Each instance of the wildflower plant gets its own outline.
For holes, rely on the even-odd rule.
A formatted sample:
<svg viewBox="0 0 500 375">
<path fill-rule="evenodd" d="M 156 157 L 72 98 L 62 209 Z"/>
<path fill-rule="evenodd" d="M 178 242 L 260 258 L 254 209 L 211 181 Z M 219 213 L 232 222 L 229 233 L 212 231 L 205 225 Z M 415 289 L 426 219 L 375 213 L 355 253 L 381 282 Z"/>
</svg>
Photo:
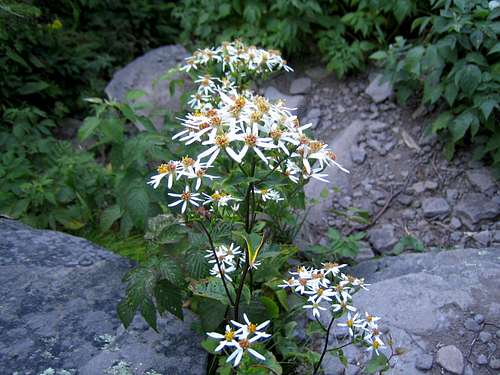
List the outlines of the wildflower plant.
<svg viewBox="0 0 500 375">
<path fill-rule="evenodd" d="M 322 357 L 311 351 L 304 355 L 299 348 L 292 345 L 293 317 L 308 308 L 317 319 L 327 309 L 337 318 L 348 312 L 347 328 L 357 343 L 362 341 L 378 354 L 385 344 L 375 331 L 377 318 L 360 317 L 351 303 L 351 296 L 357 289 L 366 287 L 362 280 L 351 278 L 340 272 L 341 266 L 325 265 L 323 269 L 299 268 L 285 284 L 280 285 L 283 274 L 289 266 L 287 261 L 298 250 L 288 241 L 281 241 L 279 223 L 283 216 L 305 206 L 303 186 L 312 179 L 328 182 L 325 167 L 334 166 L 342 173 L 349 173 L 336 160 L 334 152 L 322 141 L 312 138 L 308 132 L 310 124 L 302 124 L 283 101 L 271 101 L 253 92 L 249 85 L 275 72 L 292 70 L 278 52 L 265 50 L 236 41 L 219 46 L 196 51 L 180 69 L 190 75 L 196 89 L 187 100 L 191 111 L 179 119 L 180 127 L 172 130 L 172 140 L 180 144 L 181 157 L 160 163 L 148 183 L 165 197 L 165 213 L 150 221 L 148 236 L 155 248 L 149 260 L 127 275 L 128 293 L 117 309 L 125 325 L 129 325 L 137 309 L 156 330 L 156 309 L 161 313 L 168 311 L 182 318 L 182 307 L 188 307 L 200 316 L 199 330 L 208 338 L 201 344 L 218 359 L 219 373 L 232 373 L 236 367 L 238 373 L 281 373 L 280 360 L 300 360 L 314 366 L 314 374 L 318 371 Z M 289 306 L 285 288 L 308 298 L 302 309 Z"/>
</svg>

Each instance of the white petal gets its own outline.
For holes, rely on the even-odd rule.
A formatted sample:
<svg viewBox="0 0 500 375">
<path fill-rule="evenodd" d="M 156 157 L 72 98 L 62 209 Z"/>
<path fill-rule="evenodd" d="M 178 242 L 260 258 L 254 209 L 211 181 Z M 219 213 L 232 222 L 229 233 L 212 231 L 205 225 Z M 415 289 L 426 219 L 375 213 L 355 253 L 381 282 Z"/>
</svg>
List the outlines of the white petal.
<svg viewBox="0 0 500 375">
<path fill-rule="evenodd" d="M 249 348 L 248 347 L 248 352 L 252 354 L 255 357 L 261 360 L 265 361 L 266 359 L 265 357 L 253 349 Z"/>
</svg>

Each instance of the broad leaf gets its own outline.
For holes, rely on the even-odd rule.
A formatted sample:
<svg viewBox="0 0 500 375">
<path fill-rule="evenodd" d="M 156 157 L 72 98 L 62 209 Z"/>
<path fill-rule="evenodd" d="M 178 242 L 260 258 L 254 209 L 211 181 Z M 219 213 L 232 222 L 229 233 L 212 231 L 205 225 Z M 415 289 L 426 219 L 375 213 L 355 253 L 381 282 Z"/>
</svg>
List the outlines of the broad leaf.
<svg viewBox="0 0 500 375">
<path fill-rule="evenodd" d="M 154 293 L 156 302 L 157 304 L 158 310 L 162 315 L 166 310 L 179 318 L 179 319 L 183 320 L 182 301 L 182 295 L 180 289 L 176 286 L 171 283 L 167 280 L 160 280 L 156 285 L 154 289 Z"/>
</svg>

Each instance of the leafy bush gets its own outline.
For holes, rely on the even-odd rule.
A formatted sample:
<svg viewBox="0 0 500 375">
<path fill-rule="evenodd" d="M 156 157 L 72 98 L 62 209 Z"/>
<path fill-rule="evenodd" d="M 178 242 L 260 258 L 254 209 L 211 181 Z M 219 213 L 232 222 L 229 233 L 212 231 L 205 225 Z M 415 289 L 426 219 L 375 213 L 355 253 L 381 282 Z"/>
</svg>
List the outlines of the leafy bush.
<svg viewBox="0 0 500 375">
<path fill-rule="evenodd" d="M 0 109 L 32 105 L 48 114 L 49 118 L 59 118 L 84 111 L 82 98 L 100 94 L 116 66 L 126 63 L 136 56 L 155 46 L 173 41 L 176 34 L 175 22 L 170 17 L 173 2 L 151 1 L 111 1 L 81 0 L 75 1 L 62 0 L 58 1 L 2 1 L 0 8 Z"/>
<path fill-rule="evenodd" d="M 79 230 L 87 224 L 97 222 L 96 212 L 106 206 L 106 202 L 112 198 L 110 191 L 112 176 L 108 171 L 94 160 L 93 156 L 82 151 L 75 152 L 73 147 L 68 141 L 58 141 L 50 136 L 50 130 L 55 127 L 54 121 L 49 118 L 45 112 L 32 108 L 24 109 L 7 109 L 1 118 L 6 128 L 0 128 L 0 149 L 4 150 L 0 158 L 0 211 L 15 218 L 21 218 L 26 222 L 36 227 L 50 227 L 54 229 Z"/>
<path fill-rule="evenodd" d="M 457 144 L 472 142 L 475 146 L 474 155 L 476 159 L 486 158 L 491 160 L 500 176 L 500 129 L 498 125 L 500 94 L 500 44 L 497 39 L 500 32 L 500 7 L 490 9 L 491 2 L 484 0 L 465 1 L 461 0 L 448 1 L 440 0 L 432 0 L 433 14 L 415 19 L 411 28 L 419 30 L 420 38 L 413 42 L 408 42 L 402 37 L 398 37 L 389 50 L 376 52 L 372 57 L 385 63 L 387 76 L 395 83 L 398 96 L 401 101 L 406 101 L 412 93 L 422 93 L 422 103 L 430 105 L 435 104 L 444 110 L 433 122 L 431 130 L 447 138 L 445 153 L 450 159 L 453 155 Z"/>
<path fill-rule="evenodd" d="M 289 54 L 294 54 L 305 51 L 321 54 L 328 64 L 328 68 L 342 76 L 348 72 L 362 69 L 368 53 L 378 46 L 384 46 L 395 30 L 399 29 L 406 18 L 416 12 L 417 0 L 370 0 L 350 1 L 312 0 L 290 1 L 286 0 L 272 1 L 241 1 L 182 0 L 175 10 L 182 29 L 181 39 L 187 43 L 194 39 L 204 45 L 239 38 L 251 43 L 282 50 Z"/>
</svg>

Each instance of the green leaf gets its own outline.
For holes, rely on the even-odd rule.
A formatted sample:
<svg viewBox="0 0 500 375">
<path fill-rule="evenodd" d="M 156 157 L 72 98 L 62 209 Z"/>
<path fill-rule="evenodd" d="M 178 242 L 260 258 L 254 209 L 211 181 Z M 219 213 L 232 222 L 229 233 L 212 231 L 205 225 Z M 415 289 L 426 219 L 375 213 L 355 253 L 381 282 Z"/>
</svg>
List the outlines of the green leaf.
<svg viewBox="0 0 500 375">
<path fill-rule="evenodd" d="M 444 94 L 444 96 L 449 105 L 452 106 L 457 96 L 458 92 L 458 87 L 453 83 L 455 82 L 449 82 L 446 86 Z"/>
<path fill-rule="evenodd" d="M 442 112 L 434 121 L 432 125 L 432 132 L 436 132 L 440 130 L 445 129 L 447 128 L 453 116 L 450 112 Z"/>
<path fill-rule="evenodd" d="M 205 331 L 215 331 L 224 319 L 227 307 L 226 305 L 221 303 L 216 300 L 207 298 L 200 298 L 197 312 L 200 318 L 202 326 Z"/>
<path fill-rule="evenodd" d="M 140 307 L 141 315 L 151 328 L 152 328 L 157 332 L 158 332 L 157 327 L 157 315 L 156 308 L 153 302 L 150 298 L 144 298 L 142 302 Z"/>
<path fill-rule="evenodd" d="M 481 45 L 483 41 L 484 36 L 482 32 L 478 30 L 475 30 L 470 36 L 470 38 L 471 42 L 476 49 L 477 51 Z"/>
<path fill-rule="evenodd" d="M 483 98 L 480 101 L 479 107 L 484 116 L 485 119 L 487 120 L 495 107 L 497 106 L 497 100 L 496 100 L 492 98 Z"/>
<path fill-rule="evenodd" d="M 475 65 L 467 64 L 458 72 L 455 78 L 455 82 L 456 84 L 458 79 L 458 85 L 465 94 L 470 95 L 474 92 L 481 81 L 481 70 Z"/>
<path fill-rule="evenodd" d="M 126 99 L 130 101 L 136 100 L 147 95 L 147 94 L 144 90 L 136 89 L 132 89 L 134 90 L 130 90 L 126 95 Z"/>
<path fill-rule="evenodd" d="M 149 199 L 147 191 L 147 185 L 145 184 L 138 185 L 132 186 L 128 192 L 127 199 L 127 206 L 128 212 L 133 221 L 136 226 L 140 228 L 144 228 L 146 220 L 148 216 L 149 204 Z"/>
<path fill-rule="evenodd" d="M 20 88 L 19 87 L 18 92 L 22 95 L 27 95 L 35 93 L 42 91 L 46 89 L 50 86 L 47 82 L 39 81 L 35 82 L 29 82 L 24 85 Z"/>
<path fill-rule="evenodd" d="M 182 300 L 182 296 L 181 291 L 178 287 L 171 283 L 167 280 L 161 280 L 156 283 L 154 290 L 154 294 L 156 302 L 158 307 L 158 311 L 162 314 L 166 311 L 170 312 L 177 317 L 182 320 L 183 319 Z"/>
<path fill-rule="evenodd" d="M 366 373 L 371 374 L 373 374 L 377 372 L 385 369 L 388 365 L 388 361 L 387 357 L 383 354 L 379 354 L 381 355 L 373 355 L 369 362 L 366 365 L 365 369 Z"/>
<path fill-rule="evenodd" d="M 466 111 L 461 114 L 455 118 L 453 122 L 448 125 L 448 129 L 449 129 L 452 136 L 452 141 L 455 142 L 463 138 L 466 132 L 473 123 L 478 122 L 477 118 L 471 111 Z"/>
<path fill-rule="evenodd" d="M 217 340 L 210 338 L 203 340 L 200 344 L 202 347 L 204 349 L 209 353 L 213 354 L 217 354 L 215 351 L 219 343 Z"/>
<path fill-rule="evenodd" d="M 489 50 L 488 55 L 500 52 L 500 42 L 498 42 Z"/>
<path fill-rule="evenodd" d="M 269 316 L 273 319 L 277 319 L 279 316 L 279 306 L 270 298 L 265 296 L 261 296 L 260 299 L 261 303 L 264 305 Z"/>
<path fill-rule="evenodd" d="M 392 255 L 397 255 L 401 254 L 404 250 L 410 249 L 416 252 L 420 252 L 424 251 L 424 244 L 416 238 L 412 236 L 408 235 L 401 238 L 397 244 L 396 244 L 391 252 Z"/>
<path fill-rule="evenodd" d="M 387 52 L 383 51 L 378 51 L 370 55 L 370 59 L 377 60 L 384 60 L 388 57 Z"/>
<path fill-rule="evenodd" d="M 117 309 L 117 314 L 118 316 L 125 328 L 128 328 L 132 321 L 135 315 L 135 313 L 137 309 L 137 305 L 132 302 L 128 297 L 126 297 L 122 299 L 122 301 L 118 304 Z"/>
<path fill-rule="evenodd" d="M 79 140 L 83 141 L 84 140 L 91 136 L 100 123 L 100 119 L 96 117 L 86 117 L 83 124 L 79 129 L 78 132 L 78 136 Z"/>
<path fill-rule="evenodd" d="M 123 143 L 123 125 L 120 119 L 116 118 L 107 118 L 101 120 L 100 127 L 98 128 L 102 131 L 103 137 L 105 142 L 116 143 Z"/>
<path fill-rule="evenodd" d="M 197 284 L 190 286 L 191 289 L 194 295 L 197 295 L 201 297 L 210 298 L 218 301 L 226 305 L 229 305 L 229 301 L 225 291 L 221 278 L 212 277 L 207 280 L 200 280 Z M 234 288 L 232 284 L 228 284 L 228 288 L 234 293 Z"/>
<path fill-rule="evenodd" d="M 193 251 L 189 251 L 186 255 L 186 267 L 190 277 L 194 279 L 201 279 L 207 277 L 209 273 L 209 266 L 206 259 L 204 255 L 200 250 L 194 249 Z"/>
<path fill-rule="evenodd" d="M 114 205 L 107 208 L 102 212 L 100 220 L 100 229 L 103 231 L 107 231 L 113 224 L 115 222 L 121 217 L 122 213 L 121 209 L 118 205 Z"/>
</svg>

